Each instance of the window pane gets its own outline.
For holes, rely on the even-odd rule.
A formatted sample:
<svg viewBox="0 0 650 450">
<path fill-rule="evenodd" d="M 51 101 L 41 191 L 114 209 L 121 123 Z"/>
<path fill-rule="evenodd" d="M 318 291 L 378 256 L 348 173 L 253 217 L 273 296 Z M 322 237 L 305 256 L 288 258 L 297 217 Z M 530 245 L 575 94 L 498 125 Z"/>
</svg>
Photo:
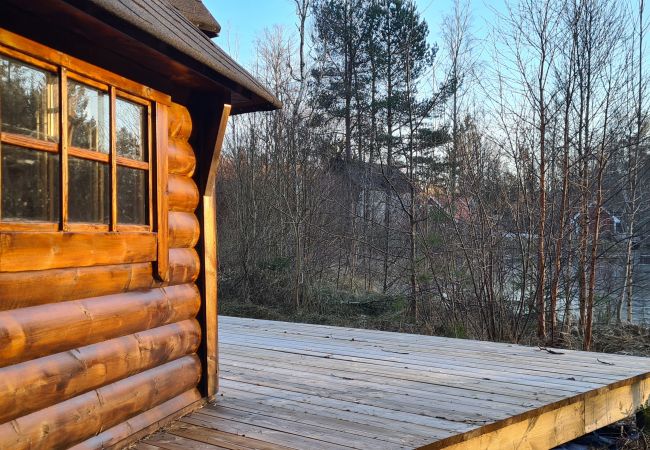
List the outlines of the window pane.
<svg viewBox="0 0 650 450">
<path fill-rule="evenodd" d="M 2 183 L 1 187 L 2 199 L 0 211 L 0 218 L 4 221 L 23 221 L 27 220 L 55 222 L 59 222 L 59 174 L 58 155 L 6 145 L 2 145 L 0 152 L 1 179 Z"/>
<path fill-rule="evenodd" d="M 56 142 L 58 141 L 58 116 L 59 112 L 58 97 L 58 79 L 56 75 L 4 56 L 0 56 L 0 115 L 2 131 L 24 135 L 38 139 Z"/>
<path fill-rule="evenodd" d="M 145 161 L 146 159 L 145 143 L 146 127 L 146 110 L 144 106 L 118 98 L 116 100 L 116 135 L 117 155 L 136 160 Z"/>
<path fill-rule="evenodd" d="M 148 224 L 148 172 L 143 170 L 119 166 L 117 168 L 117 181 L 118 185 L 117 189 L 118 223 L 129 224 Z"/>
<path fill-rule="evenodd" d="M 109 153 L 110 138 L 109 117 L 109 95 L 92 87 L 70 80 L 68 84 L 68 142 L 70 146 L 93 150 L 103 153 Z"/>
<path fill-rule="evenodd" d="M 109 164 L 69 157 L 69 209 L 68 213 L 70 222 L 99 223 L 108 224 L 110 219 L 110 191 Z"/>
</svg>

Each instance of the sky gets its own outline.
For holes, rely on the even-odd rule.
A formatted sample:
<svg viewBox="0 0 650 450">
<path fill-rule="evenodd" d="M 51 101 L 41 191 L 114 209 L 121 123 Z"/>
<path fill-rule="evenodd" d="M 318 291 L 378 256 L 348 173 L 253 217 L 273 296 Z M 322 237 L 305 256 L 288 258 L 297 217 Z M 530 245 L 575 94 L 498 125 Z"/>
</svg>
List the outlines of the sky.
<svg viewBox="0 0 650 450">
<path fill-rule="evenodd" d="M 294 0 L 202 0 L 209 10 L 222 26 L 220 36 L 216 38 L 215 42 L 245 67 L 250 68 L 255 57 L 255 40 L 262 35 L 265 28 L 271 28 L 275 25 L 282 25 L 287 31 L 296 32 L 296 18 Z M 429 25 L 429 39 L 431 43 L 440 42 L 439 32 L 444 16 L 449 14 L 452 10 L 453 0 L 416 0 L 419 12 Z M 473 34 L 479 38 L 486 36 L 489 25 L 493 20 L 495 15 L 493 11 L 494 7 L 503 8 L 504 0 L 470 0 L 473 19 Z"/>
</svg>

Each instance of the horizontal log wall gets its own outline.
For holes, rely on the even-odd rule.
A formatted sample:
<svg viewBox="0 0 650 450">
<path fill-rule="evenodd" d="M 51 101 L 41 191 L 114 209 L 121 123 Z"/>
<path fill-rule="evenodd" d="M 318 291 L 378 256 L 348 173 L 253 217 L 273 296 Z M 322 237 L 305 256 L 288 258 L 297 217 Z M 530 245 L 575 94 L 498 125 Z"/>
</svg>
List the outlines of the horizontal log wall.
<svg viewBox="0 0 650 450">
<path fill-rule="evenodd" d="M 164 284 L 152 276 L 152 263 L 124 264 L 90 267 L 44 270 L 13 273 L 0 273 L 0 311 L 100 296 L 165 286 L 192 283 L 198 278 L 200 261 L 194 248 L 179 248 L 169 250 L 170 280 Z"/>
<path fill-rule="evenodd" d="M 200 328 L 197 320 L 191 319 L 64 352 L 32 360 L 0 369 L 0 423 L 16 418 L 88 391 L 195 352 L 198 347 L 200 339 Z"/>
<path fill-rule="evenodd" d="M 189 355 L 165 364 L 68 400 L 0 425 L 0 442 L 8 448 L 17 450 L 34 448 L 34 443 L 38 443 L 38 448 L 66 448 L 86 438 L 97 434 L 191 389 L 198 383 L 200 376 L 200 363 L 196 355 Z"/>
<path fill-rule="evenodd" d="M 154 431 L 161 426 L 164 425 L 166 420 L 179 417 L 202 405 L 204 401 L 198 390 L 195 388 L 174 398 L 99 434 L 71 448 L 70 450 L 82 450 L 105 449 L 112 448 L 121 449 L 125 446 L 120 444 L 136 435 L 143 436 Z"/>
<path fill-rule="evenodd" d="M 0 312 L 0 367 L 72 349 L 143 330 L 149 329 L 195 317 L 200 307 L 200 295 L 195 285 L 182 285 L 143 291 L 139 291 L 35 307 Z"/>
<path fill-rule="evenodd" d="M 188 140 L 192 130 L 190 116 L 184 107 L 174 104 L 166 110 L 168 143 L 161 153 L 167 157 L 167 185 L 153 191 L 168 193 L 164 216 L 168 219 L 166 240 L 152 233 L 84 233 L 42 232 L 0 233 L 0 448 L 61 448 L 94 449 L 119 444 L 133 434 L 147 430 L 164 420 L 200 403 L 201 397 L 197 389 L 202 367 L 196 353 L 202 338 L 196 316 L 201 304 L 200 294 L 194 283 L 199 275 L 201 261 L 195 249 L 201 230 L 195 211 L 199 200 L 198 189 L 192 178 L 197 161 Z M 156 264 L 165 242 L 168 267 L 165 277 L 159 274 Z"/>
</svg>

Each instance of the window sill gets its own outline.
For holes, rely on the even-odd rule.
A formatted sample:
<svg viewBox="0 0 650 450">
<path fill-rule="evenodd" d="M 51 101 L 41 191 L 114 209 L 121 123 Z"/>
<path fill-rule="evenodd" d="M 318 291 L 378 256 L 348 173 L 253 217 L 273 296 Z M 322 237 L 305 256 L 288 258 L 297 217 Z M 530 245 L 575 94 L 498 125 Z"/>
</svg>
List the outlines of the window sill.
<svg viewBox="0 0 650 450">
<path fill-rule="evenodd" d="M 84 223 L 69 223 L 65 231 L 60 231 L 58 222 L 28 221 L 6 221 L 0 223 L 0 232 L 78 232 L 82 233 L 86 232 L 109 233 L 109 226 L 106 224 Z M 118 224 L 117 229 L 112 232 L 124 233 L 135 232 L 141 233 L 146 232 L 154 233 L 149 225 L 125 224 Z"/>
</svg>

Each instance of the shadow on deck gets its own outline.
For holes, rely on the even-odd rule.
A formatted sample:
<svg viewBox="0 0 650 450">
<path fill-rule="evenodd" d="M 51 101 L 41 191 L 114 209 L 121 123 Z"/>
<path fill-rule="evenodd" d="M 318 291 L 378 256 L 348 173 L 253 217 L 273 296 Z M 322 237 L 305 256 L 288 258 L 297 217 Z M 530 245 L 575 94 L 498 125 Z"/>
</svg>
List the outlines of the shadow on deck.
<svg viewBox="0 0 650 450">
<path fill-rule="evenodd" d="M 215 402 L 181 419 L 136 445 L 139 450 L 176 449 L 344 449 L 448 448 L 453 449 L 550 448 L 626 417 L 643 405 L 650 396 L 650 359 L 618 355 L 565 351 L 561 354 L 551 354 L 538 349 L 514 345 L 395 333 L 227 317 L 219 317 L 220 391 Z"/>
</svg>

